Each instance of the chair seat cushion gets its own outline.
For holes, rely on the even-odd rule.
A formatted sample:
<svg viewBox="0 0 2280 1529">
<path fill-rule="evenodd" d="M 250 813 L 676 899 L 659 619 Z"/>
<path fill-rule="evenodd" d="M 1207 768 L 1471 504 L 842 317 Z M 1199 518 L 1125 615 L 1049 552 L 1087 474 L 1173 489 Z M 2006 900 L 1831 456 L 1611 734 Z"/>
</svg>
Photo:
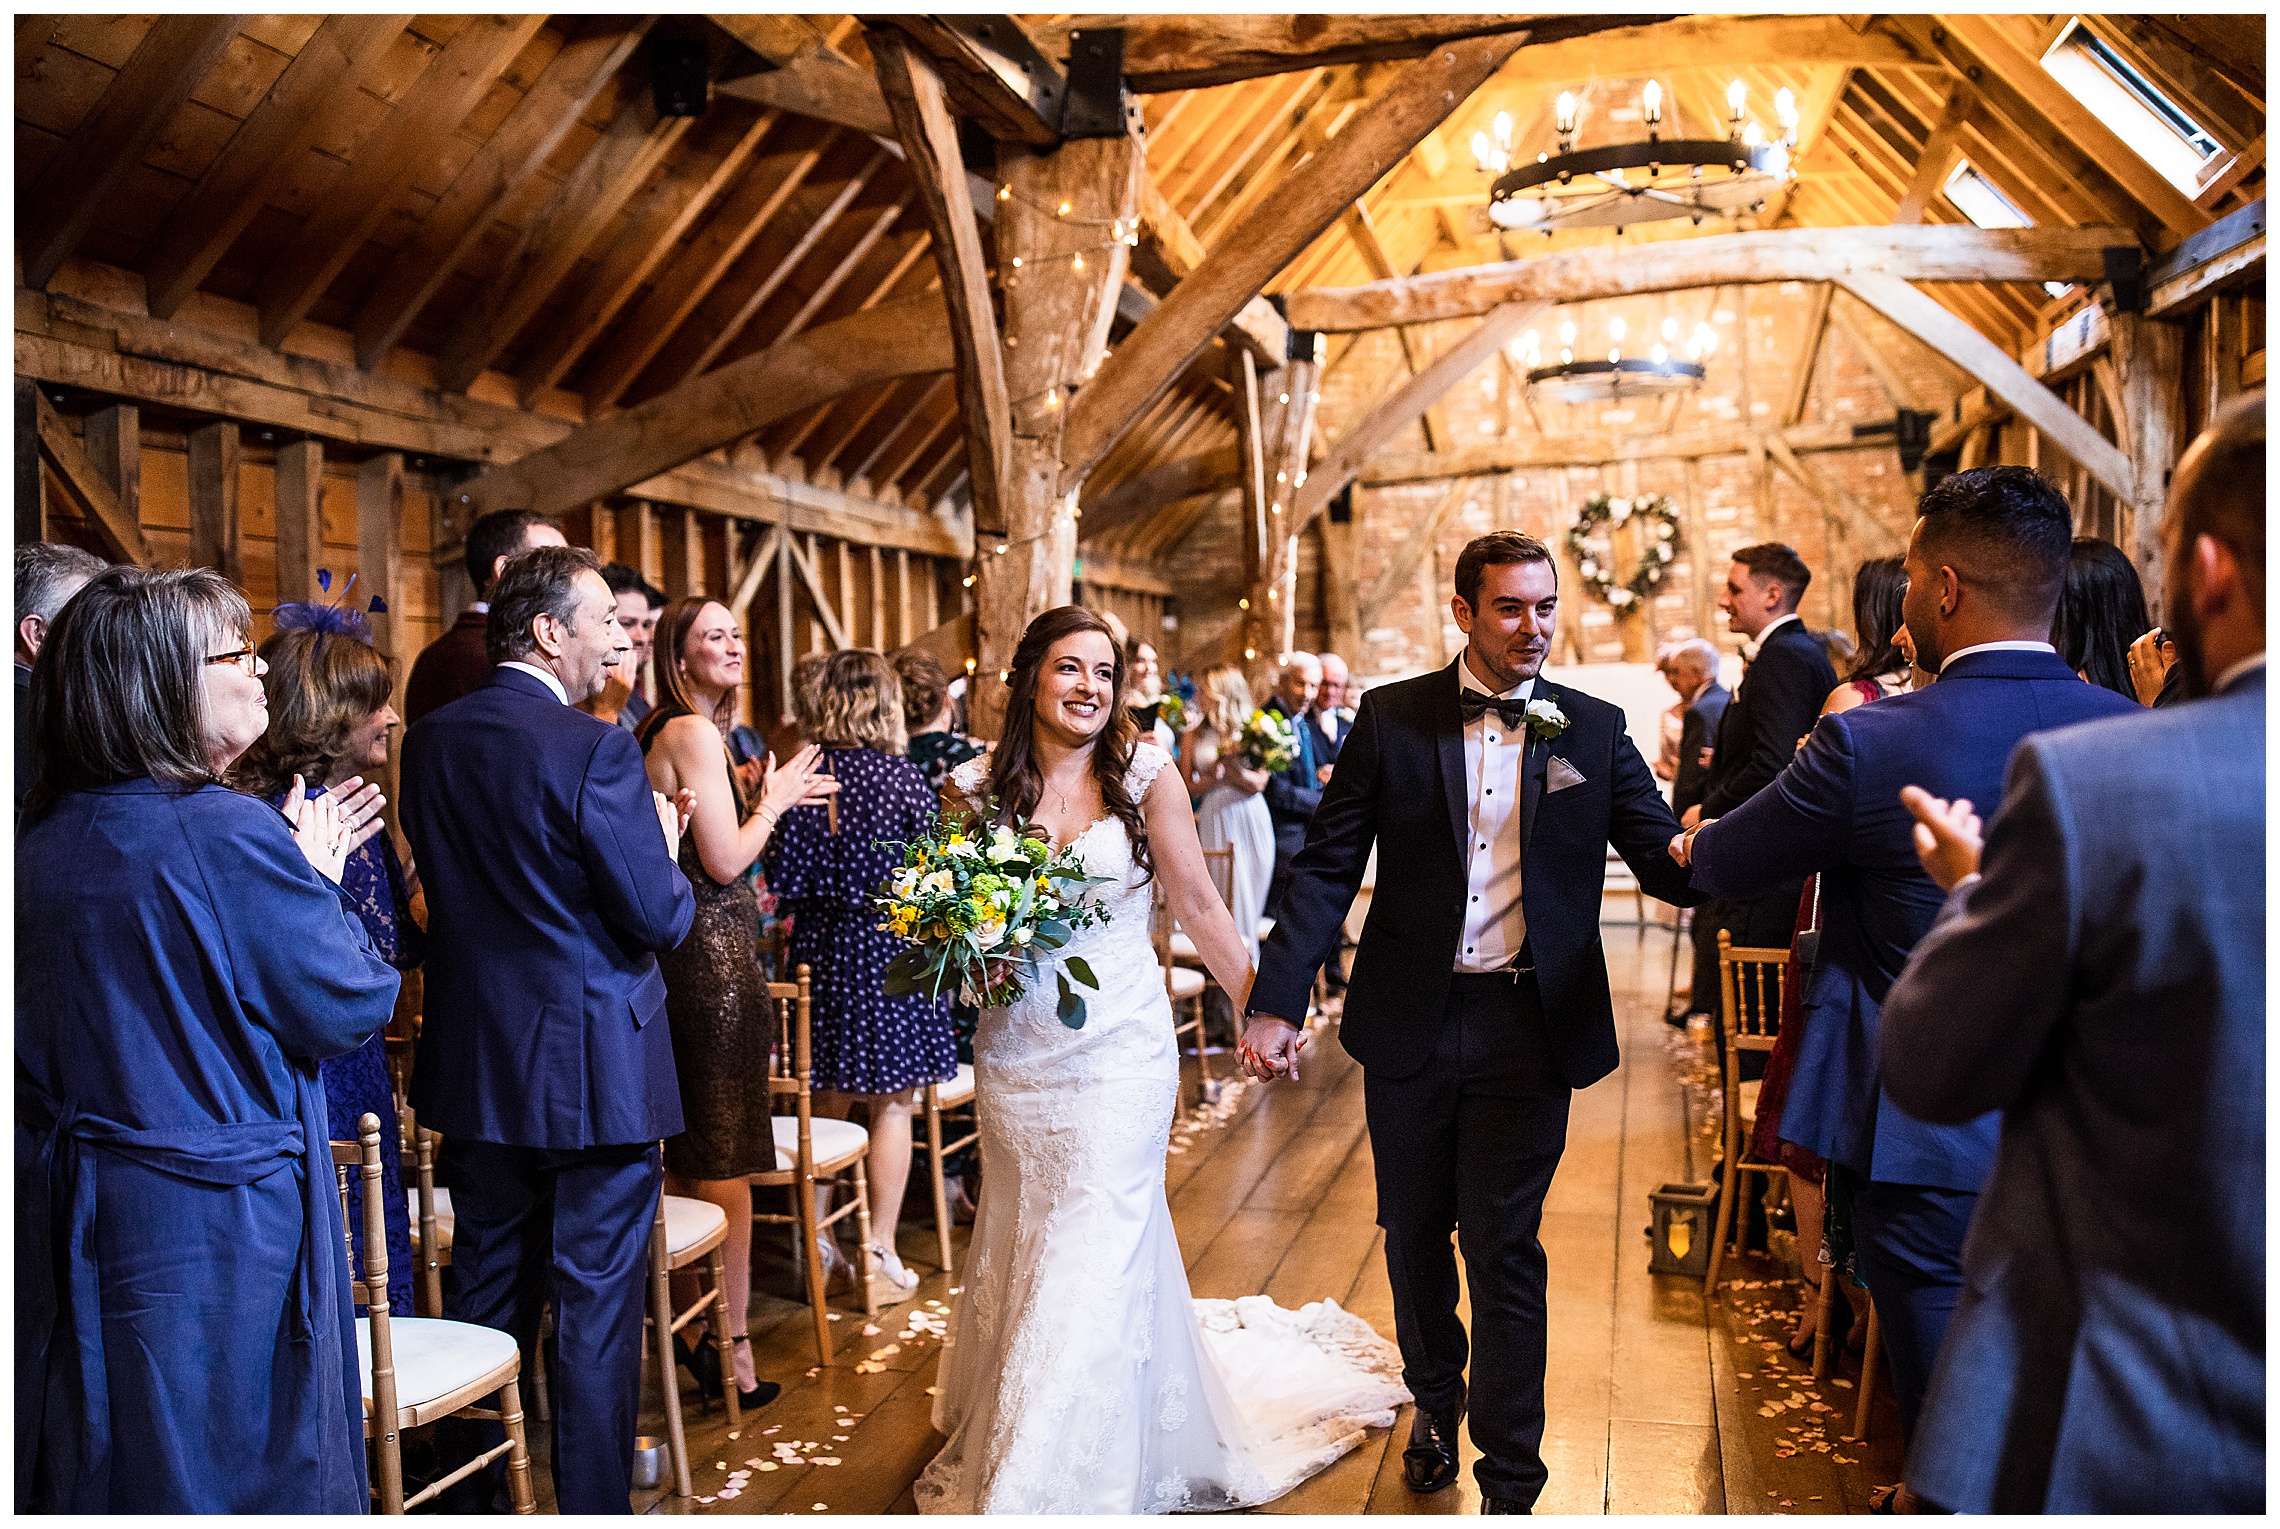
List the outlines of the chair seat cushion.
<svg viewBox="0 0 2280 1529">
<path fill-rule="evenodd" d="M 938 1107 L 945 1108 L 962 1105 L 972 1099 L 976 1090 L 975 1071 L 971 1063 L 958 1063 L 956 1076 L 953 1080 L 936 1084 L 936 1100 Z"/>
<path fill-rule="evenodd" d="M 1183 930 L 1177 930 L 1171 935 L 1168 945 L 1168 953 L 1175 963 L 1194 964 L 1200 961 L 1200 956 L 1192 938 Z"/>
<path fill-rule="evenodd" d="M 702 1241 L 726 1225 L 726 1213 L 721 1207 L 709 1201 L 667 1194 L 663 1196 L 666 1242 L 669 1258 Z"/>
<path fill-rule="evenodd" d="M 1185 967 L 1173 967 L 1168 970 L 1169 996 L 1176 1001 L 1183 1001 L 1195 998 L 1205 990 L 1206 978 L 1201 971 Z"/>
<path fill-rule="evenodd" d="M 495 1371 L 517 1355 L 513 1337 L 495 1329 L 441 1319 L 395 1317 L 390 1320 L 398 1409 L 410 1410 L 453 1393 Z M 371 1319 L 359 1317 L 356 1326 L 360 1373 L 368 1414 L 372 1403 Z"/>
<path fill-rule="evenodd" d="M 867 1152 L 869 1143 L 868 1130 L 851 1122 L 823 1117 L 811 1119 L 811 1142 L 816 1164 L 823 1164 L 859 1156 Z M 789 1171 L 797 1168 L 797 1119 L 791 1116 L 778 1116 L 773 1119 L 777 1171 Z"/>
<path fill-rule="evenodd" d="M 1743 1134 L 1747 1136 L 1753 1130 L 1761 1085 L 1759 1080 L 1743 1081 L 1739 1086 L 1738 1103 Z"/>
<path fill-rule="evenodd" d="M 442 1251 L 449 1251 L 453 1244 L 454 1219 L 450 1190 L 439 1186 L 433 1193 L 438 1245 Z M 416 1188 L 406 1190 L 412 1245 L 417 1248 L 422 1240 L 418 1192 Z"/>
</svg>

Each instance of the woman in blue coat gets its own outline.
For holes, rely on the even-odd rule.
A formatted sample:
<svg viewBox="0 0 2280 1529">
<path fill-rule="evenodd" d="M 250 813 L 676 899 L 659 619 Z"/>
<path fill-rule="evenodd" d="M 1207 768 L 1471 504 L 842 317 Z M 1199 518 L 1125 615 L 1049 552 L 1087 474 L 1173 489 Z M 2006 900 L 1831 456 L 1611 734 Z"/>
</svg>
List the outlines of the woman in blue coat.
<svg viewBox="0 0 2280 1529">
<path fill-rule="evenodd" d="M 28 722 L 42 760 L 17 843 L 18 1307 L 16 1425 L 19 1512 L 362 1512 L 367 1506 L 360 1382 L 319 1061 L 359 1046 L 390 1017 L 397 985 L 338 886 L 344 859 L 377 810 L 376 794 L 347 789 L 278 809 L 223 787 L 224 771 L 264 730 L 266 711 L 244 598 L 215 572 L 113 569 L 95 579 L 61 611 L 32 675 Z"/>
</svg>

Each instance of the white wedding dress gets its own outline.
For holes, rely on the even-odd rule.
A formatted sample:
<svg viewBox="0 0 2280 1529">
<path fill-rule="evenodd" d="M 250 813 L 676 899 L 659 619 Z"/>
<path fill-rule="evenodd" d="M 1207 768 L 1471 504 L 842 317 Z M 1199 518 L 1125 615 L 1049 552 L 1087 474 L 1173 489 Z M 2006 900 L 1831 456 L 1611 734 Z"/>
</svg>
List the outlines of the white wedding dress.
<svg viewBox="0 0 2280 1529">
<path fill-rule="evenodd" d="M 1395 1346 L 1329 1299 L 1290 1312 L 1264 1297 L 1192 1301 L 1164 1190 L 1165 1155 L 1180 1088 L 1172 1017 L 1149 937 L 1151 889 L 1133 866 L 1124 827 L 1109 816 L 1076 840 L 1089 871 L 1115 879 L 1100 891 L 1110 922 L 1078 933 L 1063 955 L 1082 955 L 1100 983 L 1081 1031 L 1059 1023 L 1051 971 L 1014 1007 L 984 1011 L 975 1043 L 983 1191 L 940 1369 L 933 1422 L 949 1441 L 916 1482 L 916 1503 L 926 1513 L 1133 1513 L 1236 1508 L 1272 1501 L 1355 1446 L 1368 1426 L 1390 1426 L 1407 1395 Z M 1170 757 L 1143 741 L 1127 781 L 1136 801 Z M 974 759 L 951 777 L 970 796 L 977 795 L 986 761 Z"/>
</svg>

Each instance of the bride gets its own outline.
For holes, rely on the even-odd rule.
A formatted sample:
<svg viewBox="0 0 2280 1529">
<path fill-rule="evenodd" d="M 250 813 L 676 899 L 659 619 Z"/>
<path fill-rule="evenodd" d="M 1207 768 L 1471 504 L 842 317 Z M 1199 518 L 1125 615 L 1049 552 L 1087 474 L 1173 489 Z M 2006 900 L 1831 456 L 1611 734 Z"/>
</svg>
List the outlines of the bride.
<svg viewBox="0 0 2280 1529">
<path fill-rule="evenodd" d="M 1365 1426 L 1388 1426 L 1407 1397 L 1395 1347 L 1329 1299 L 1289 1312 L 1260 1295 L 1233 1301 L 1192 1301 L 1164 1190 L 1165 1154 L 1180 1087 L 1173 1021 L 1150 939 L 1151 876 L 1162 878 L 1170 907 L 1240 1011 L 1253 974 L 1243 944 L 1206 871 L 1181 774 L 1157 745 L 1141 741 L 1122 706 L 1123 658 L 1101 617 L 1068 605 L 1031 622 L 1014 657 L 1003 744 L 955 771 L 945 797 L 952 809 L 1022 817 L 1080 852 L 1091 874 L 1113 878 L 1098 892 L 1110 921 L 1079 932 L 1061 955 L 1084 957 L 1099 983 L 1081 1030 L 1061 1024 L 1050 973 L 1010 1008 L 985 1010 L 975 1042 L 984 1192 L 942 1363 L 933 1420 L 948 1442 L 916 1483 L 917 1505 L 926 1513 L 1159 1512 L 1249 1506 L 1277 1498 L 1360 1442 Z"/>
</svg>

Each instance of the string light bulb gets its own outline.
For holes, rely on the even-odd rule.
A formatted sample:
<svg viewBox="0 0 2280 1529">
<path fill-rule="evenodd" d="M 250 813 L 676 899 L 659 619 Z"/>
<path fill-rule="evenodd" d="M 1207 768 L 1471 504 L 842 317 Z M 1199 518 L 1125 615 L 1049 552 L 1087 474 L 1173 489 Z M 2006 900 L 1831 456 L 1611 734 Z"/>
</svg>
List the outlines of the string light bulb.
<svg viewBox="0 0 2280 1529">
<path fill-rule="evenodd" d="M 1072 202 L 1065 200 L 1060 203 L 1058 210 L 1057 215 L 1064 218 L 1070 215 L 1072 208 Z"/>
<path fill-rule="evenodd" d="M 1082 252 L 1080 251 L 1072 255 L 1072 270 L 1080 272 L 1086 268 Z"/>
<path fill-rule="evenodd" d="M 1010 201 L 1012 194 L 1010 184 L 999 186 L 996 196 L 1000 202 Z"/>
<path fill-rule="evenodd" d="M 1239 598 L 1238 603 L 1239 610 L 1247 611 L 1250 607 L 1250 603 L 1247 597 L 1245 598 Z"/>
</svg>

